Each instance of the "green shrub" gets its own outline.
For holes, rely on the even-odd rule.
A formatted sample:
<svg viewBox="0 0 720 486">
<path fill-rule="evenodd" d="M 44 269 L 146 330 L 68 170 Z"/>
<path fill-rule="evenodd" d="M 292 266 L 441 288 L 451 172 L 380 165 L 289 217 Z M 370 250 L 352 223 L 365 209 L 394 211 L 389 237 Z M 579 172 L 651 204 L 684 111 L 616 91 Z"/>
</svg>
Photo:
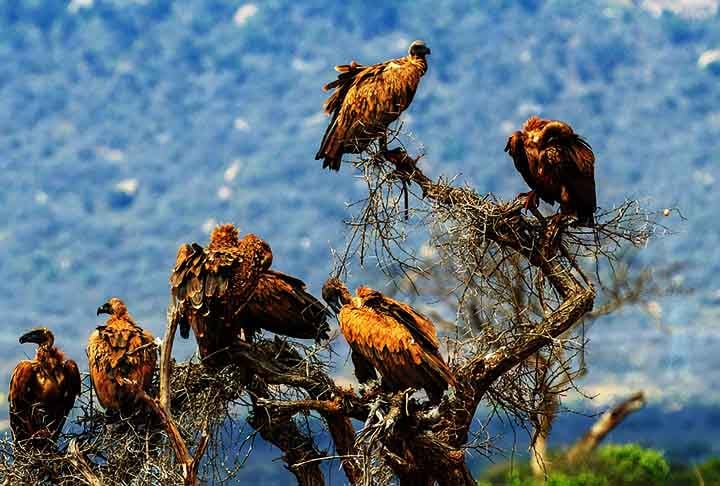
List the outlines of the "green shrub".
<svg viewBox="0 0 720 486">
<path fill-rule="evenodd" d="M 680 464 L 676 464 L 672 467 L 668 486 L 680 486 L 700 484 L 711 485 L 720 485 L 720 458 L 715 457 L 710 459 L 703 463 L 690 465 Z"/>
<path fill-rule="evenodd" d="M 547 486 L 611 486 L 607 479 L 592 472 L 588 471 L 584 471 L 577 474 L 571 475 L 560 472 L 552 475 L 547 482 Z"/>
<path fill-rule="evenodd" d="M 623 445 L 611 445 L 605 446 L 598 450 L 597 454 L 601 467 L 601 473 L 607 477 L 612 484 L 637 485 L 661 485 L 667 482 L 670 470 L 669 465 L 663 456 L 659 451 L 644 448 L 636 444 L 627 444 Z"/>
<path fill-rule="evenodd" d="M 534 478 L 526 465 L 516 463 L 512 465 L 496 466 L 485 472 L 478 484 L 484 486 L 612 486 L 616 485 L 631 486 L 666 486 L 680 484 L 675 482 L 676 470 L 670 480 L 670 467 L 662 453 L 656 450 L 644 448 L 636 444 L 626 444 L 624 445 L 608 445 L 601 448 L 584 462 L 578 465 L 569 465 L 564 460 L 564 454 L 558 454 L 550 458 L 553 467 L 546 482 Z M 715 478 L 720 478 L 720 459 L 707 462 L 697 468 L 705 480 L 705 484 L 715 484 Z M 686 468 L 682 473 L 684 478 L 690 471 Z"/>
</svg>

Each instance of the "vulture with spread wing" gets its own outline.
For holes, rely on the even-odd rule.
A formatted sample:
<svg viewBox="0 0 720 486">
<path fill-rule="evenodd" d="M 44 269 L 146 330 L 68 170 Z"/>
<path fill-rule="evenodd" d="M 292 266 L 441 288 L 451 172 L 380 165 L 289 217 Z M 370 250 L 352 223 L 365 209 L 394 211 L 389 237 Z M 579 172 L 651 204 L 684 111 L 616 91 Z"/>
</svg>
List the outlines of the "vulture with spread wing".
<svg viewBox="0 0 720 486">
<path fill-rule="evenodd" d="M 276 271 L 268 270 L 260 276 L 256 289 L 246 305 L 240 312 L 238 317 L 243 326 L 252 329 L 264 329 L 277 334 L 302 339 L 313 339 L 319 341 L 328 339 L 329 327 L 327 320 L 327 311 L 325 306 L 305 290 L 305 285 L 302 280 Z"/>
<path fill-rule="evenodd" d="M 561 121 L 544 119 L 534 116 L 525 122 L 521 130 L 509 137 L 505 150 L 512 158 L 516 167 L 532 191 L 520 196 L 527 196 L 526 207 L 538 207 L 538 197 L 549 204 L 559 203 L 562 214 L 576 217 L 580 226 L 593 226 L 596 207 L 596 197 L 594 173 L 595 157 L 589 144 L 581 137 L 575 133 L 569 125 Z"/>
<path fill-rule="evenodd" d="M 268 244 L 251 233 L 240 239 L 236 228 L 231 224 L 217 226 L 212 232 L 209 245 L 205 248 L 196 243 L 181 245 L 177 254 L 176 263 L 170 278 L 171 292 L 174 310 L 172 318 L 178 323 L 182 337 L 187 339 L 191 328 L 194 332 L 203 362 L 208 365 L 216 367 L 228 364 L 230 358 L 225 352 L 236 340 L 246 338 L 246 331 L 237 317 L 257 288 L 261 275 L 268 270 L 272 262 L 272 252 Z"/>
<path fill-rule="evenodd" d="M 383 387 L 390 391 L 400 391 L 407 388 L 424 388 L 432 403 L 438 403 L 449 386 L 456 386 L 456 380 L 439 352 L 439 343 L 434 325 L 430 320 L 407 305 L 385 296 L 378 291 L 365 287 L 358 288 L 354 298 L 344 284 L 336 278 L 331 278 L 324 285 L 322 294 L 327 303 L 337 312 L 341 330 L 352 350 L 352 359 L 358 380 L 362 383 L 376 378 L 376 371 L 382 376 Z"/>
<path fill-rule="evenodd" d="M 381 139 L 382 148 L 387 149 L 386 130 L 411 103 L 421 78 L 427 70 L 426 56 L 431 52 L 423 41 L 416 40 L 410 45 L 407 56 L 368 66 L 358 64 L 354 61 L 348 65 L 340 65 L 335 68 L 340 74 L 336 80 L 324 86 L 324 91 L 335 90 L 325 103 L 325 112 L 332 116 L 322 140 L 320 148 L 316 155 L 316 160 L 324 159 L 323 168 L 328 167 L 333 170 L 339 170 L 343 153 L 362 153 L 374 139 Z"/>
<path fill-rule="evenodd" d="M 157 360 L 156 346 L 152 335 L 138 326 L 129 313 L 125 304 L 118 298 L 113 298 L 97 309 L 97 315 L 104 313 L 109 315 L 106 324 L 97 328 L 89 338 L 87 348 L 90 376 L 95 392 L 101 405 L 107 409 L 115 411 L 132 411 L 138 401 L 138 390 L 149 391 Z"/>
<path fill-rule="evenodd" d="M 204 248 L 197 243 L 181 245 L 170 280 L 174 311 L 173 316 L 180 328 L 181 337 L 188 338 L 191 327 L 205 363 L 212 366 L 224 366 L 231 357 L 223 353 L 235 340 L 251 337 L 254 330 L 262 328 L 278 334 L 300 338 L 327 339 L 328 329 L 325 306 L 305 291 L 305 285 L 301 280 L 269 269 L 272 263 L 272 252 L 266 242 L 251 233 L 240 239 L 236 228 L 230 223 L 213 229 L 208 247 Z"/>
<path fill-rule="evenodd" d="M 39 448 L 45 448 L 58 438 L 68 414 L 81 390 L 81 377 L 76 363 L 68 358 L 54 345 L 54 334 L 47 327 L 30 330 L 19 338 L 19 343 L 34 343 L 38 345 L 34 359 L 20 361 L 13 371 L 9 389 L 10 425 L 16 444 L 27 445 Z"/>
</svg>

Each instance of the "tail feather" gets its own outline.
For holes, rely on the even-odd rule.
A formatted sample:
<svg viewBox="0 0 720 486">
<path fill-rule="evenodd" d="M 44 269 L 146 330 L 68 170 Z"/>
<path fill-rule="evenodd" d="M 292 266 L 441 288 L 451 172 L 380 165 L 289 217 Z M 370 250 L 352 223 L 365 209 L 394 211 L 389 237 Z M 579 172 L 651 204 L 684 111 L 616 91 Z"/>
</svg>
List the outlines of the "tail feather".
<svg viewBox="0 0 720 486">
<path fill-rule="evenodd" d="M 328 126 L 322 140 L 321 145 L 315 157 L 316 160 L 323 159 L 323 168 L 328 168 L 332 170 L 339 171 L 341 164 L 342 154 L 343 156 L 342 147 L 336 143 L 337 132 L 336 134 L 337 126 L 336 119 L 337 115 L 335 115 L 333 120 Z"/>
<path fill-rule="evenodd" d="M 339 158 L 334 158 L 326 157 L 323 162 L 323 169 L 327 168 L 331 170 L 338 171 L 340 170 L 341 164 L 341 159 Z"/>
<path fill-rule="evenodd" d="M 343 152 L 343 142 L 338 143 L 337 139 L 342 141 L 344 133 L 337 133 L 338 127 L 338 116 L 346 95 L 356 76 L 367 67 L 353 61 L 349 64 L 335 66 L 335 70 L 340 73 L 336 79 L 322 87 L 324 91 L 335 90 L 327 100 L 324 106 L 325 112 L 333 116 L 326 130 L 322 140 L 320 148 L 315 157 L 316 160 L 324 159 L 323 168 L 327 168 L 338 171 L 340 169 Z M 343 128 L 339 131 L 343 132 Z"/>
<path fill-rule="evenodd" d="M 431 401 L 435 403 L 439 402 L 445 390 L 450 386 L 457 387 L 457 382 L 449 367 L 439 355 L 428 354 L 426 363 L 429 367 L 427 373 L 429 379 L 428 384 L 425 388 Z"/>
</svg>

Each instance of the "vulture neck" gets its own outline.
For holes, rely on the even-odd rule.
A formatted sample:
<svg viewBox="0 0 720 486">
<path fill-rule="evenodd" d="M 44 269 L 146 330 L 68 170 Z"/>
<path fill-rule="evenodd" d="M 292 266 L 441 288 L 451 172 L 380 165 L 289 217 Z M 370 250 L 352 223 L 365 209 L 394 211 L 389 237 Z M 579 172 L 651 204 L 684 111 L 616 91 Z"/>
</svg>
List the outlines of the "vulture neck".
<svg viewBox="0 0 720 486">
<path fill-rule="evenodd" d="M 410 64 L 420 70 L 420 76 L 424 75 L 427 71 L 427 62 L 425 57 L 416 56 L 412 55 L 408 55 L 407 58 Z"/>
<path fill-rule="evenodd" d="M 108 326 L 117 327 L 126 327 L 130 326 L 133 327 L 137 327 L 137 325 L 132 317 L 125 310 L 125 312 L 113 314 L 108 320 L 107 323 Z"/>
<path fill-rule="evenodd" d="M 62 365 L 65 360 L 64 354 L 54 347 L 46 345 L 40 345 L 37 350 L 35 359 L 48 375 L 52 376 L 55 370 Z"/>
<path fill-rule="evenodd" d="M 239 245 L 239 240 L 236 238 L 223 238 L 221 239 L 213 239 L 208 246 L 208 250 L 214 251 L 215 250 L 219 250 L 233 248 Z"/>
<path fill-rule="evenodd" d="M 338 287 L 339 297 L 340 302 L 344 305 L 348 305 L 352 304 L 354 300 L 351 294 L 345 285 Z"/>
</svg>

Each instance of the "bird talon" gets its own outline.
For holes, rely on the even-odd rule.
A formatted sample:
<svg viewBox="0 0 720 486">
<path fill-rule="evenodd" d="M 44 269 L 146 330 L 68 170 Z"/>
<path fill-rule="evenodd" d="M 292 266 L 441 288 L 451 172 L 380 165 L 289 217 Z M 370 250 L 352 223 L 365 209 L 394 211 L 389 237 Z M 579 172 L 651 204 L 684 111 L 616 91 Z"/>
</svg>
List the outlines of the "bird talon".
<svg viewBox="0 0 720 486">
<path fill-rule="evenodd" d="M 596 201 L 594 171 L 595 156 L 590 145 L 567 124 L 558 120 L 546 120 L 533 116 L 525 122 L 520 131 L 516 131 L 509 137 L 505 150 L 513 160 L 516 168 L 533 191 L 519 196 L 525 196 L 524 209 L 532 211 L 534 216 L 539 203 L 538 196 L 535 191 L 543 192 L 543 199 L 549 203 L 558 202 L 568 210 L 579 211 L 588 215 L 580 221 L 579 226 L 593 226 L 592 214 L 597 210 Z"/>
<path fill-rule="evenodd" d="M 539 205 L 539 199 L 537 195 L 534 191 L 531 191 L 526 193 L 522 193 L 518 195 L 518 199 L 524 198 L 524 209 L 528 210 L 537 209 Z"/>
</svg>

